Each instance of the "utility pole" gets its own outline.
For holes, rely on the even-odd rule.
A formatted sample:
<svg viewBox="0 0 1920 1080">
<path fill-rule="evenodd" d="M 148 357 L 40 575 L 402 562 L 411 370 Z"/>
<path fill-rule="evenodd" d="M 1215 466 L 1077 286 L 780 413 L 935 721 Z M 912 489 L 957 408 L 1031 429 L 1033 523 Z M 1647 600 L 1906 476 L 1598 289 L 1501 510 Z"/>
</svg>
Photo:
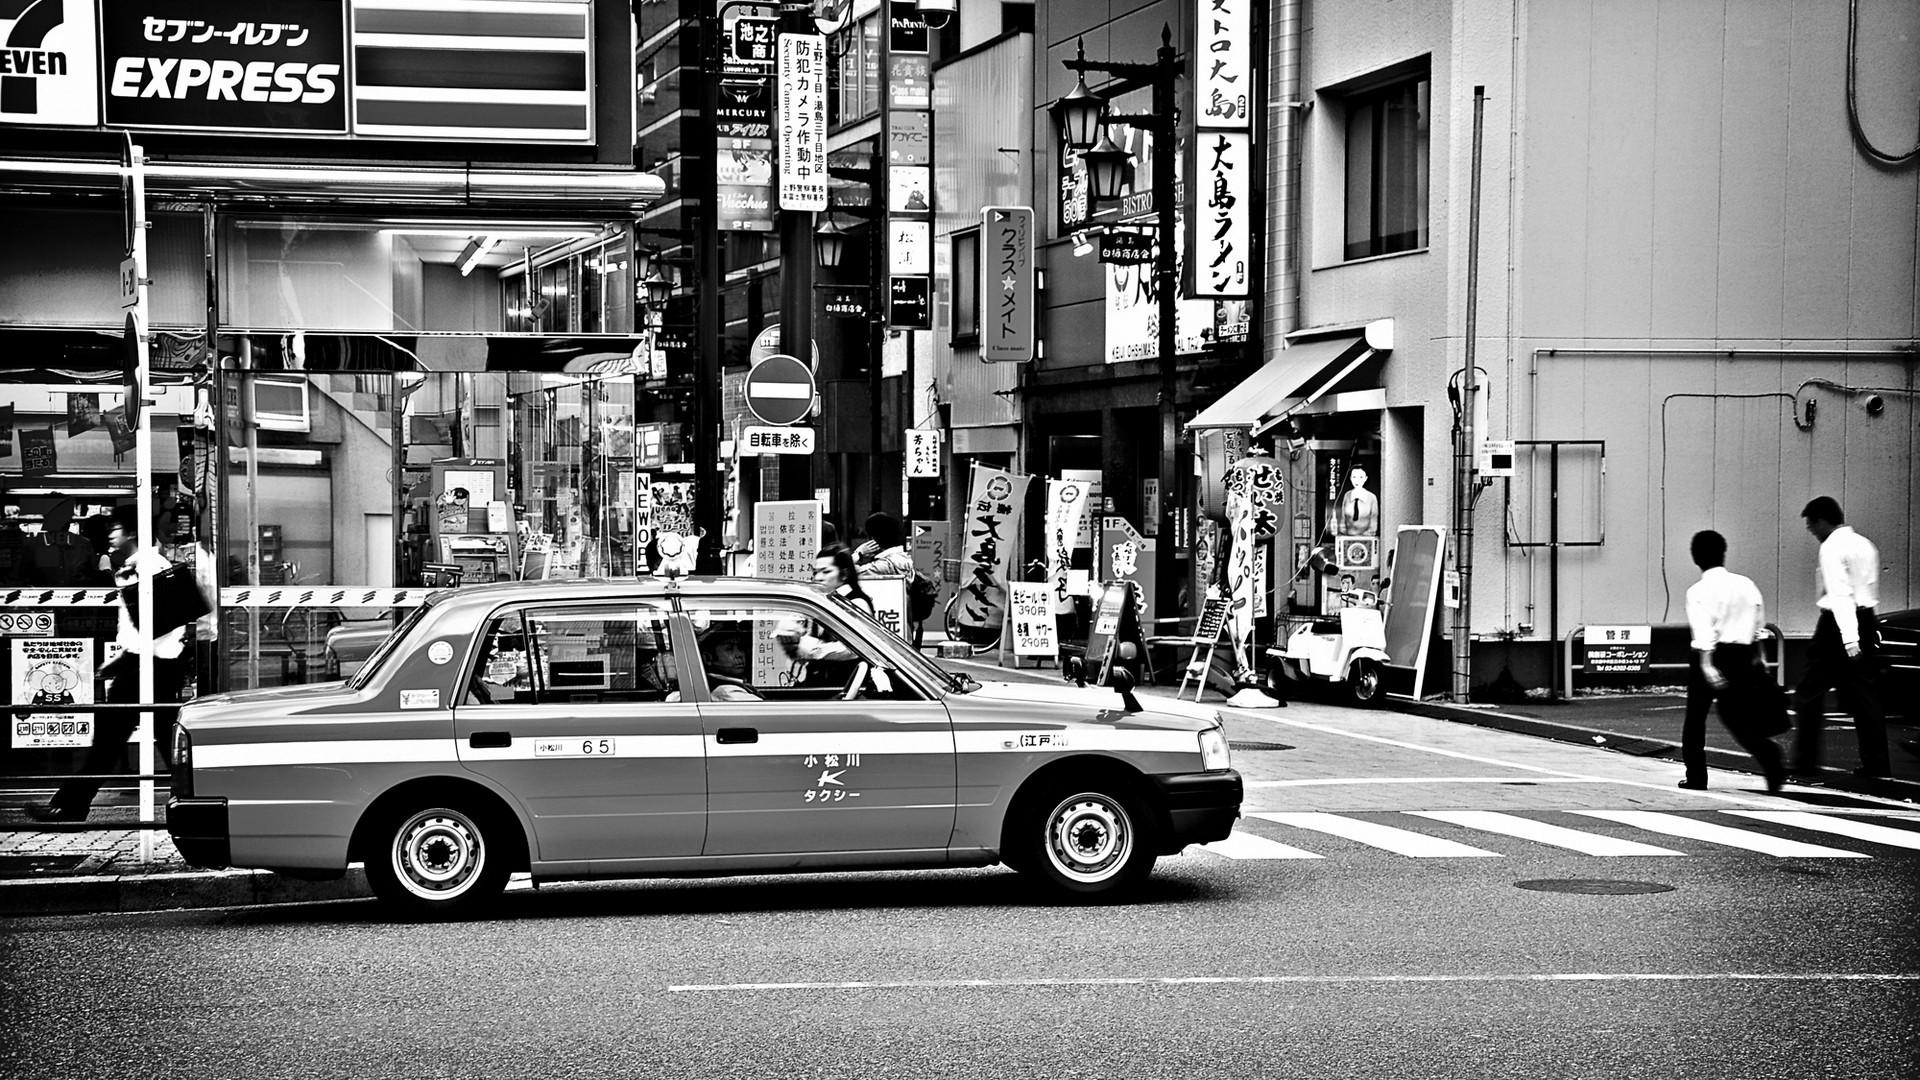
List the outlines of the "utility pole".
<svg viewBox="0 0 1920 1080">
<path fill-rule="evenodd" d="M 723 525 L 723 478 L 719 468 L 721 409 L 721 321 L 719 283 L 724 270 L 720 254 L 717 177 L 719 86 L 721 54 L 720 19 L 706 0 L 680 0 L 680 15 L 688 47 L 684 52 L 698 61 L 685 70 L 697 111 L 697 121 L 683 147 L 684 179 L 683 203 L 689 220 L 696 284 L 694 413 L 695 521 L 707 534 L 698 544 L 697 574 L 721 573 L 720 547 Z"/>
<path fill-rule="evenodd" d="M 1471 676 L 1470 604 L 1473 555 L 1473 504 L 1476 497 L 1475 456 L 1477 447 L 1474 414 L 1478 386 L 1476 366 L 1478 239 L 1480 213 L 1484 86 L 1473 87 L 1473 121 L 1467 266 L 1464 365 L 1456 452 L 1455 547 L 1459 594 L 1452 630 L 1452 700 L 1458 704 L 1469 701 Z"/>
</svg>

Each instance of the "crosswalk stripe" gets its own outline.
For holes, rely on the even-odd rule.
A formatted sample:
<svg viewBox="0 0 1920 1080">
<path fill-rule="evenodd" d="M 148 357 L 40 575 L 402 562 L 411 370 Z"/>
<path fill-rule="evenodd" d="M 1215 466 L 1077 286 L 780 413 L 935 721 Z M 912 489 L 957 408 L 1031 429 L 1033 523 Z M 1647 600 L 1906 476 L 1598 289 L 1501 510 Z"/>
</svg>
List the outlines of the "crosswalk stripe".
<svg viewBox="0 0 1920 1080">
<path fill-rule="evenodd" d="M 1618 822 L 1650 831 L 1784 857 L 1841 858 L 1870 858 L 1863 854 L 1790 840 L 1721 825 L 1653 811 L 1572 810 L 1575 814 Z"/>
<path fill-rule="evenodd" d="M 1447 857 L 1502 857 L 1498 854 L 1451 841 L 1375 823 L 1318 812 L 1258 812 L 1248 816 L 1293 827 L 1329 834 L 1416 858 Z"/>
<path fill-rule="evenodd" d="M 1726 810 L 1729 814 L 1844 836 L 1855 839 L 1920 851 L 1920 832 L 1890 827 L 1852 820 L 1844 817 L 1797 811 L 1743 810 Z"/>
<path fill-rule="evenodd" d="M 1235 860 L 1302 859 L 1319 859 L 1323 856 L 1252 834 L 1234 830 L 1227 839 L 1206 844 L 1200 849 Z"/>
<path fill-rule="evenodd" d="M 1493 811 L 1464 810 L 1460 811 L 1409 811 L 1405 813 L 1465 827 L 1515 837 L 1597 856 L 1685 856 L 1684 852 L 1573 829 Z"/>
</svg>

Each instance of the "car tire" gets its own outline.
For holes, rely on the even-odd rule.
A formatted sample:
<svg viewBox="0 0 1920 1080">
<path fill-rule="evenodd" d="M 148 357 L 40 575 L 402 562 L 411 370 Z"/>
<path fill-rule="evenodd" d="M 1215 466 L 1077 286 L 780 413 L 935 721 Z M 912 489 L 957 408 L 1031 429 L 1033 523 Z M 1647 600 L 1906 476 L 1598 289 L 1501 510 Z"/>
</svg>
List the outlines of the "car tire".
<svg viewBox="0 0 1920 1080">
<path fill-rule="evenodd" d="M 1123 787 L 1110 780 L 1059 787 L 1028 805 L 1027 819 L 1019 824 L 1020 836 L 1009 864 L 1044 881 L 1055 889 L 1078 898 L 1103 897 L 1124 891 L 1148 877 L 1156 860 L 1148 815 L 1139 800 Z"/>
<path fill-rule="evenodd" d="M 376 897 L 417 917 L 447 918 L 471 914 L 499 898 L 511 872 L 502 833 L 492 817 L 450 802 L 436 801 L 413 805 L 389 816 L 375 834 L 377 844 L 369 849 L 365 864 L 368 881 Z"/>
<path fill-rule="evenodd" d="M 1369 658 L 1354 659 L 1350 666 L 1347 679 L 1348 696 L 1354 705 L 1367 708 L 1380 706 L 1384 698 L 1384 673 L 1379 662 Z"/>
</svg>

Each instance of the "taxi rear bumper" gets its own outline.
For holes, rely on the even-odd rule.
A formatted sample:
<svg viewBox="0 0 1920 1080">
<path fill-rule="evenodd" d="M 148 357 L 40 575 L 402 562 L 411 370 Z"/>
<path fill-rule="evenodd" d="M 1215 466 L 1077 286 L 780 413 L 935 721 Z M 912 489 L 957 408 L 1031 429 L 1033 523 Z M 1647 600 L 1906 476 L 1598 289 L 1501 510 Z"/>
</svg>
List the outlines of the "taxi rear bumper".
<svg viewBox="0 0 1920 1080">
<path fill-rule="evenodd" d="M 190 865 L 209 868 L 223 868 L 231 865 L 231 850 L 228 820 L 228 804 L 226 798 L 204 798 L 174 797 L 167 804 L 167 830 L 183 859 Z"/>
<path fill-rule="evenodd" d="M 1157 790 L 1166 817 L 1160 846 L 1162 854 L 1175 854 L 1189 844 L 1204 844 L 1226 838 L 1240 815 L 1244 786 L 1240 774 L 1230 769 L 1217 772 L 1157 775 L 1149 778 Z"/>
</svg>

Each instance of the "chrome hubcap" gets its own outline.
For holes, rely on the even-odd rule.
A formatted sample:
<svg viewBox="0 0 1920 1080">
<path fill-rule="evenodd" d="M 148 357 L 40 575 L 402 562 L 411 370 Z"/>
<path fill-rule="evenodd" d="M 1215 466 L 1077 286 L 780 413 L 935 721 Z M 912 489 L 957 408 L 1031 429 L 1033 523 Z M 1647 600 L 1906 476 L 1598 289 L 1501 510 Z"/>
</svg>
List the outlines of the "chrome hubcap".
<svg viewBox="0 0 1920 1080">
<path fill-rule="evenodd" d="M 486 854 L 482 847 L 479 828 L 469 819 L 456 811 L 436 809 L 420 812 L 409 819 L 397 832 L 392 854 L 393 869 L 400 883 L 412 893 L 424 899 L 445 900 L 458 896 L 471 886 L 484 866 Z"/>
</svg>

